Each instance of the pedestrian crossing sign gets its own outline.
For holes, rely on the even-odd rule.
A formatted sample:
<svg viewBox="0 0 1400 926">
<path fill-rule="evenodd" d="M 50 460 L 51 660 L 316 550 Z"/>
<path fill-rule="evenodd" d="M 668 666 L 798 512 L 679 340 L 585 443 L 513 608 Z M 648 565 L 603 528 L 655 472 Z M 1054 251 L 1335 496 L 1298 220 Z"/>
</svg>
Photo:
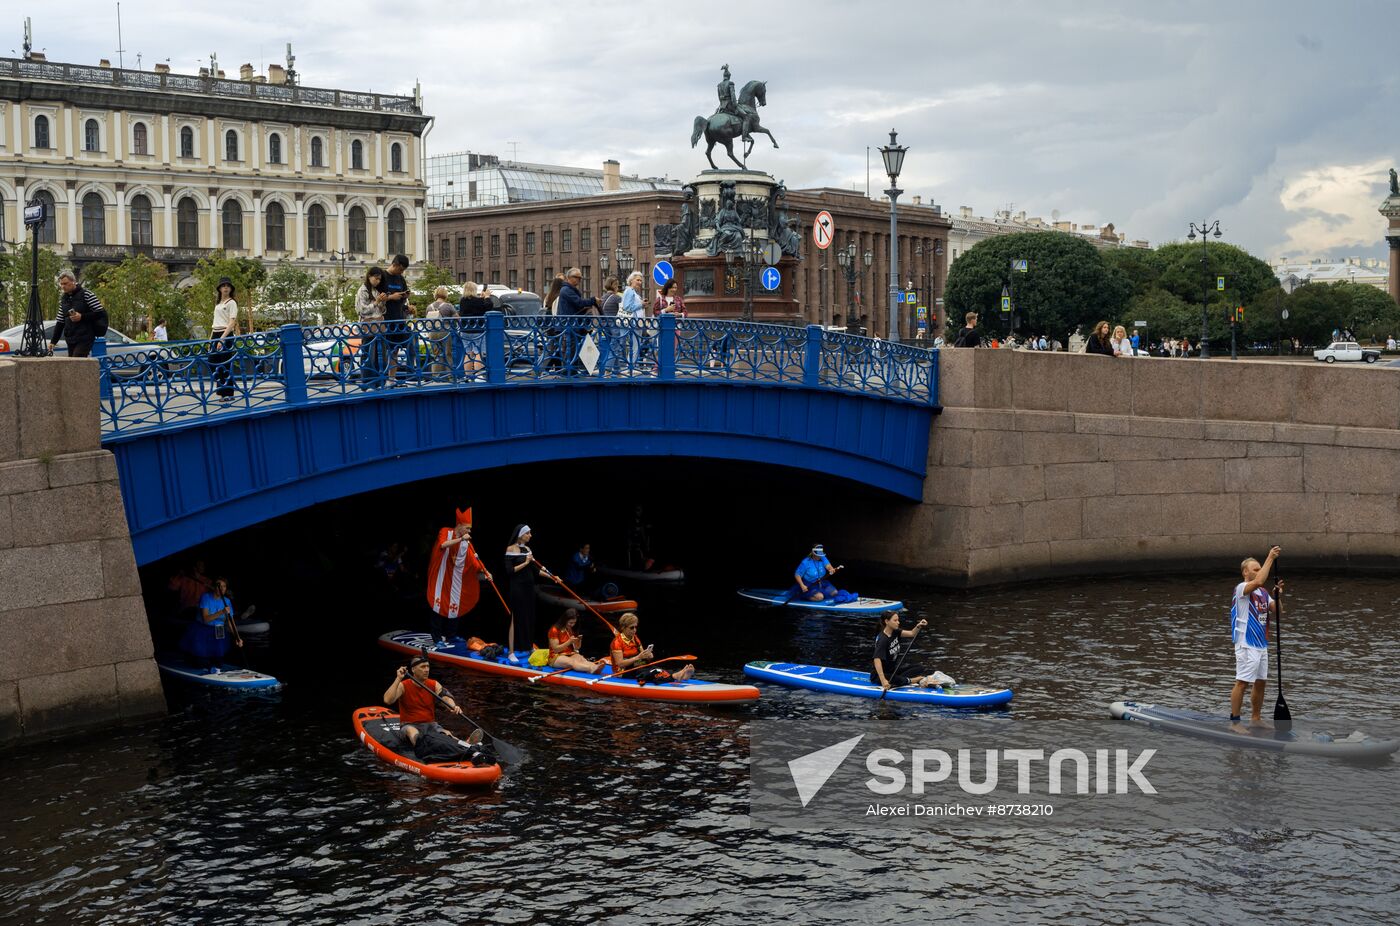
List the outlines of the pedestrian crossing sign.
<svg viewBox="0 0 1400 926">
<path fill-rule="evenodd" d="M 1001 296 L 1001 312 L 1011 312 L 1011 301 L 1009 296 Z"/>
</svg>

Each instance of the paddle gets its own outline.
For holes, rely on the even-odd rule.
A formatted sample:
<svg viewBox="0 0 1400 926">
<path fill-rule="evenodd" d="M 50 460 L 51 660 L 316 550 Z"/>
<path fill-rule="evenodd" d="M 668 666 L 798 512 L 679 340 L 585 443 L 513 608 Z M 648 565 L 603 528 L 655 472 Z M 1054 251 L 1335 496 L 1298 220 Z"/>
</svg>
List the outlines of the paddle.
<svg viewBox="0 0 1400 926">
<path fill-rule="evenodd" d="M 1292 725 L 1291 714 L 1285 699 L 1283 691 L 1281 653 L 1281 622 L 1283 591 L 1278 573 L 1276 560 L 1274 571 L 1276 599 L 1275 624 L 1277 695 L 1273 718 L 1275 731 L 1285 732 L 1290 730 Z"/>
<path fill-rule="evenodd" d="M 589 680 L 585 683 L 590 686 L 594 685 L 599 681 L 616 679 L 622 676 L 659 664 L 672 661 L 678 661 L 695 662 L 699 657 L 692 655 L 680 655 L 661 659 L 608 675 L 603 675 Z"/>
<path fill-rule="evenodd" d="M 488 740 L 500 760 L 513 765 L 523 762 L 524 752 L 514 745 L 487 732 L 484 727 L 473 719 L 462 713 L 459 706 L 455 713 L 482 731 L 484 738 Z M 451 707 L 440 694 L 422 683 L 410 671 L 404 678 L 410 679 L 419 687 L 426 691 L 451 711 Z M 423 655 L 427 658 L 427 648 L 423 646 L 422 651 Z"/>
<path fill-rule="evenodd" d="M 232 612 L 230 604 L 230 611 L 228 620 L 235 643 L 240 652 L 241 660 L 245 669 L 249 669 L 247 652 L 240 634 L 239 634 Z M 243 620 L 253 614 L 256 609 L 256 605 L 250 605 L 238 618 L 238 620 Z M 229 604 L 226 597 L 225 600 L 226 605 Z"/>
<path fill-rule="evenodd" d="M 893 682 L 898 676 L 898 672 L 907 656 L 912 649 L 922 628 L 917 626 L 912 637 L 910 639 L 908 645 L 897 661 L 895 666 L 893 672 L 886 676 L 887 681 Z M 883 688 L 879 700 L 884 700 L 890 688 Z M 903 633 L 900 629 L 897 633 Z"/>
<path fill-rule="evenodd" d="M 591 613 L 604 623 L 615 636 L 619 634 L 618 629 L 599 612 L 595 609 L 584 599 L 575 592 L 559 578 L 536 560 L 543 574 L 554 581 L 587 609 Z"/>
<path fill-rule="evenodd" d="M 769 608 L 775 608 L 784 606 L 790 603 L 797 594 L 802 593 L 800 586 L 794 590 L 790 589 L 787 594 L 784 595 L 781 600 L 765 606 Z M 845 568 L 844 564 L 834 568 L 832 573 L 823 576 L 819 581 L 828 580 L 836 575 L 835 574 Z"/>
</svg>

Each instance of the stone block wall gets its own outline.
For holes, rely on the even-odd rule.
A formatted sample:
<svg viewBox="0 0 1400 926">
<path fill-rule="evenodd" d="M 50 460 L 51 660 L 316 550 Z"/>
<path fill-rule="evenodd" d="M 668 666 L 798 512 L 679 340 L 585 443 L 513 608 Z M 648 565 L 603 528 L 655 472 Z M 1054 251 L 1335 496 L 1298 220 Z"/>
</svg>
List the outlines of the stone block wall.
<svg viewBox="0 0 1400 926">
<path fill-rule="evenodd" d="M 1284 546 L 1292 563 L 1353 568 L 1394 566 L 1400 558 L 1400 371 L 1382 368 L 1265 361 L 1234 362 L 1123 358 L 1017 351 L 948 349 L 940 355 L 944 412 L 934 422 L 923 504 L 876 503 L 876 516 L 842 525 L 873 560 L 911 578 L 959 587 L 1043 577 L 1169 569 L 1232 569 L 1244 555 L 1261 555 L 1273 542 Z"/>
<path fill-rule="evenodd" d="M 113 456 L 100 448 L 96 361 L 74 359 L 0 360 L 0 742 L 161 713 L 165 707 Z"/>
</svg>

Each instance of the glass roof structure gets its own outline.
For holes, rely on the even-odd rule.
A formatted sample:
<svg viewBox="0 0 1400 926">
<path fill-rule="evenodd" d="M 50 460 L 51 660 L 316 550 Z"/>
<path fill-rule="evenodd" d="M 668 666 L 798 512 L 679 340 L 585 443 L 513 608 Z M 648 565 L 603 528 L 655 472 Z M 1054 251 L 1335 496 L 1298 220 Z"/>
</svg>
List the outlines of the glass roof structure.
<svg viewBox="0 0 1400 926">
<path fill-rule="evenodd" d="M 427 158 L 427 209 L 432 210 L 472 208 L 603 195 L 604 171 L 600 170 L 499 160 L 496 156 L 457 152 Z M 663 178 L 642 178 L 635 176 L 621 176 L 619 193 L 661 190 L 680 191 L 682 182 Z"/>
</svg>

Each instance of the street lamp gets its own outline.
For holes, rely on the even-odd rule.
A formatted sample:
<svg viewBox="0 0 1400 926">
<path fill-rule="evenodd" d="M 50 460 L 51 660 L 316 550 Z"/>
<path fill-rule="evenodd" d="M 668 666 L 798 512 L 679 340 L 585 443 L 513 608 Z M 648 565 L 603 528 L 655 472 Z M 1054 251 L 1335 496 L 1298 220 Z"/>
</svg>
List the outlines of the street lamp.
<svg viewBox="0 0 1400 926">
<path fill-rule="evenodd" d="M 615 263 L 620 282 L 624 283 L 633 270 L 635 265 L 635 257 L 630 252 L 625 251 L 621 248 L 617 248 L 614 253 Z"/>
<path fill-rule="evenodd" d="M 1209 346 L 1207 308 L 1210 280 L 1210 276 L 1206 246 L 1209 235 L 1213 233 L 1217 239 L 1221 237 L 1219 221 L 1215 220 L 1209 224 L 1204 221 L 1198 225 L 1194 222 L 1190 223 L 1188 239 L 1194 240 L 1199 232 L 1203 247 L 1201 262 L 1203 273 L 1203 291 L 1202 324 L 1200 350 L 1199 359 L 1209 359 Z"/>
<path fill-rule="evenodd" d="M 890 179 L 890 188 L 886 192 L 890 199 L 890 225 L 889 312 L 888 341 L 899 342 L 899 298 L 897 220 L 897 197 L 903 191 L 897 188 L 897 180 L 900 173 L 907 148 L 897 144 L 897 132 L 891 129 L 889 144 L 879 149 L 883 160 L 886 172 Z"/>
<path fill-rule="evenodd" d="M 609 256 L 606 252 L 600 252 L 598 260 L 601 272 L 600 281 L 605 282 L 608 277 L 608 270 L 610 265 Z"/>
<path fill-rule="evenodd" d="M 31 251 L 32 265 L 28 309 L 20 349 L 16 354 L 27 357 L 46 357 L 51 353 L 45 336 L 42 310 L 40 300 L 38 274 L 39 233 L 47 218 L 47 206 L 42 200 L 36 200 L 25 206 L 23 214 L 24 225 L 32 231 Z"/>
<path fill-rule="evenodd" d="M 849 242 L 846 248 L 837 252 L 837 260 L 844 274 L 848 288 L 847 311 L 847 323 L 848 331 L 859 322 L 854 315 L 854 288 L 858 275 L 858 269 L 861 259 L 857 252 L 857 245 L 853 242 Z M 865 250 L 863 257 L 864 266 L 868 268 L 873 264 L 873 251 Z"/>
</svg>

